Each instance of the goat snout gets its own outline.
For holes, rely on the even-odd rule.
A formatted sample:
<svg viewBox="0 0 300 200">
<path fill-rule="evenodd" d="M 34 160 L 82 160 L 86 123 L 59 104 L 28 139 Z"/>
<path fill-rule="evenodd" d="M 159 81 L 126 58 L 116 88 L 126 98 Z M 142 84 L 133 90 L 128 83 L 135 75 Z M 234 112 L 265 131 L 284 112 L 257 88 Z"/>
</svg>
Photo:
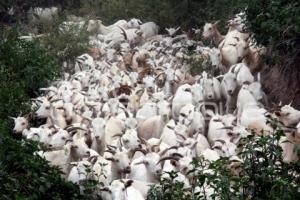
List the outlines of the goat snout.
<svg viewBox="0 0 300 200">
<path fill-rule="evenodd" d="M 130 173 L 131 172 L 131 168 L 132 167 L 128 166 L 122 171 L 125 173 Z"/>
<path fill-rule="evenodd" d="M 278 111 L 276 111 L 275 114 L 277 116 L 281 116 L 281 113 Z"/>
<path fill-rule="evenodd" d="M 168 115 L 167 114 L 163 114 L 163 116 L 162 116 L 164 120 L 167 120 L 168 119 Z"/>
<path fill-rule="evenodd" d="M 154 93 L 154 88 L 153 87 L 149 87 L 148 86 L 147 91 L 152 93 L 153 91 Z"/>
</svg>

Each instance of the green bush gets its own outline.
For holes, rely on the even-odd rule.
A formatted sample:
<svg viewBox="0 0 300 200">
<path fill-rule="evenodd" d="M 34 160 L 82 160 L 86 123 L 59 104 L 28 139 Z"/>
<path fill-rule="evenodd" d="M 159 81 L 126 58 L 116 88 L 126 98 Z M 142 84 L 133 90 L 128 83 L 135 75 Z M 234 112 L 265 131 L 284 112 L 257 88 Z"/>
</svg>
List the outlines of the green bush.
<svg viewBox="0 0 300 200">
<path fill-rule="evenodd" d="M 238 0 L 206 0 L 202 1 L 196 0 L 122 0 L 80 0 L 78 4 L 68 4 L 67 9 L 72 13 L 78 15 L 98 17 L 107 25 L 115 22 L 120 19 L 140 18 L 144 21 L 154 21 L 160 26 L 162 31 L 165 27 L 176 26 L 181 26 L 184 31 L 190 28 L 201 27 L 208 21 L 212 21 L 222 19 L 221 27 L 223 27 L 222 31 L 224 31 L 225 20 L 230 18 L 245 5 L 244 1 Z"/>
<path fill-rule="evenodd" d="M 37 144 L 29 141 L 20 141 L 13 138 L 12 129 L 13 122 L 7 116 L 17 116 L 20 112 L 27 113 L 30 111 L 30 98 L 36 97 L 38 88 L 46 86 L 59 75 L 60 70 L 54 58 L 49 55 L 46 49 L 41 46 L 37 41 L 29 42 L 18 40 L 16 31 L 10 32 L 2 32 L 0 44 L 0 139 L 0 189 L 1 199 L 29 199 L 81 199 L 80 191 L 77 185 L 66 182 L 61 176 L 61 171 L 57 168 L 50 167 L 48 162 L 32 154 L 39 149 Z"/>
<path fill-rule="evenodd" d="M 282 66 L 287 67 L 291 66 L 294 67 L 298 67 L 300 60 L 300 2 L 297 0 L 255 0 L 253 1 L 249 1 L 246 11 L 248 24 L 250 31 L 254 33 L 254 37 L 258 43 L 269 47 L 270 49 L 268 56 L 269 56 L 269 64 L 273 64 L 277 63 Z"/>
<path fill-rule="evenodd" d="M 38 150 L 37 144 L 32 142 L 15 140 L 8 136 L 5 136 L 0 138 L 0 183 L 1 199 L 8 199 L 6 200 L 17 199 L 31 200 L 38 199 L 83 199 L 79 191 L 79 187 L 69 182 L 66 182 L 61 176 L 61 172 L 58 168 L 50 167 L 48 162 L 38 156 L 33 156 L 34 152 Z"/>
<path fill-rule="evenodd" d="M 38 88 L 44 87 L 50 84 L 50 82 L 60 74 L 60 69 L 55 61 L 55 59 L 48 54 L 46 49 L 42 47 L 37 41 L 29 42 L 19 40 L 15 29 L 12 31 L 1 34 L 0 51 L 0 82 L 1 86 L 0 91 L 0 118 L 2 126 L 1 133 L 8 132 L 10 127 L 3 128 L 3 125 L 12 123 L 6 122 L 8 116 L 17 116 L 20 112 L 27 113 L 30 111 L 30 98 L 36 97 Z"/>
<path fill-rule="evenodd" d="M 274 135 L 255 137 L 251 135 L 241 141 L 239 157 L 245 161 L 239 165 L 239 173 L 233 173 L 228 166 L 233 162 L 226 157 L 211 163 L 207 167 L 207 162 L 202 158 L 195 158 L 192 164 L 193 168 L 189 173 L 195 177 L 191 183 L 191 187 L 184 189 L 183 184 L 173 180 L 177 177 L 176 171 L 169 173 L 171 178 L 166 180 L 162 180 L 159 185 L 152 187 L 148 194 L 148 200 L 168 200 L 175 199 L 179 200 L 196 199 L 206 199 L 203 193 L 195 192 L 195 188 L 202 188 L 208 185 L 215 190 L 211 197 L 224 200 L 241 199 L 280 199 L 291 200 L 300 198 L 300 188 L 299 184 L 300 180 L 300 162 L 288 164 L 283 162 L 282 157 L 282 150 L 279 144 L 279 139 L 283 134 L 282 130 L 277 130 Z M 208 169 L 213 173 L 207 173 Z"/>
<path fill-rule="evenodd" d="M 65 60 L 70 64 L 72 64 L 77 56 L 87 52 L 88 48 L 88 38 L 89 34 L 86 30 L 86 23 L 83 27 L 73 26 L 68 29 L 70 30 L 61 31 L 60 29 L 61 25 L 65 18 L 63 13 L 61 17 L 56 19 L 50 23 L 45 23 L 41 25 L 41 33 L 45 33 L 45 37 L 40 37 L 40 42 L 57 61 L 61 65 Z"/>
</svg>

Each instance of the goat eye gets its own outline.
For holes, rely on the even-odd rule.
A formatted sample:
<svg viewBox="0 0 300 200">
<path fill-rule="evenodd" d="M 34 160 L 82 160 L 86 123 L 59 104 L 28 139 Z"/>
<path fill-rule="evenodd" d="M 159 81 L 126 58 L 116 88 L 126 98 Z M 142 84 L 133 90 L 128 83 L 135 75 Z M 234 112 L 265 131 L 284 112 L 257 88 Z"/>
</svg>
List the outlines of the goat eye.
<svg viewBox="0 0 300 200">
<path fill-rule="evenodd" d="M 125 143 L 128 143 L 130 141 L 128 140 L 124 140 Z"/>
<path fill-rule="evenodd" d="M 24 126 L 25 124 L 25 122 L 22 122 L 21 125 Z"/>
<path fill-rule="evenodd" d="M 50 106 L 48 106 L 46 107 L 44 108 L 48 110 L 50 109 Z"/>
<path fill-rule="evenodd" d="M 183 113 L 179 114 L 183 117 L 185 117 L 187 116 Z"/>
</svg>

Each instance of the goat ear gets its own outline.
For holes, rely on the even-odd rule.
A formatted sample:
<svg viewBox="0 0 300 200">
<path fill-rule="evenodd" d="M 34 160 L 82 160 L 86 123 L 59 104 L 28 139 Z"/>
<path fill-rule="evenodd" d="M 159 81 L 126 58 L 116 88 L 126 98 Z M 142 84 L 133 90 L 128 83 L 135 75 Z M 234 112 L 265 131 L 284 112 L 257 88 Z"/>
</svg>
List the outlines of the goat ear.
<svg viewBox="0 0 300 200">
<path fill-rule="evenodd" d="M 220 75 L 215 78 L 217 79 L 221 82 L 223 80 L 224 76 L 225 75 Z"/>
<path fill-rule="evenodd" d="M 125 188 L 127 188 L 131 186 L 134 181 L 133 180 L 129 180 L 124 184 L 125 186 Z"/>
<path fill-rule="evenodd" d="M 144 91 L 145 90 L 141 89 L 136 92 L 136 93 L 138 96 L 142 96 L 144 92 Z"/>
</svg>

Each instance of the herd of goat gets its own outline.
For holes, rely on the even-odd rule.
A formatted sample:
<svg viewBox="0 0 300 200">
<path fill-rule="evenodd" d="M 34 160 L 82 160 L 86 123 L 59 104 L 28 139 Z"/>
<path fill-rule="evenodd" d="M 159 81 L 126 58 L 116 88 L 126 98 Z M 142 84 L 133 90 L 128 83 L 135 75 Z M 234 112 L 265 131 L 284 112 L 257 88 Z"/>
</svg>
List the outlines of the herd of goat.
<svg viewBox="0 0 300 200">
<path fill-rule="evenodd" d="M 191 161 L 196 157 L 203 157 L 209 162 L 217 160 L 221 157 L 229 157 L 232 162 L 239 163 L 244 161 L 236 155 L 240 139 L 250 134 L 269 135 L 275 131 L 270 122 L 273 119 L 279 119 L 285 132 L 282 145 L 284 162 L 293 162 L 299 160 L 293 146 L 300 144 L 300 112 L 289 105 L 280 105 L 271 109 L 260 82 L 260 71 L 263 65 L 261 58 L 266 48 L 257 46 L 250 38 L 250 34 L 246 33 L 241 15 L 237 16 L 228 22 L 229 30 L 225 36 L 221 35 L 217 28 L 217 23 L 206 23 L 202 31 L 195 29 L 196 33 L 202 32 L 202 37 L 212 39 L 215 47 L 211 48 L 203 46 L 202 42 L 192 40 L 178 28 L 169 28 L 166 35 L 158 35 L 158 25 L 152 22 L 144 23 L 137 19 L 121 20 L 110 26 L 104 26 L 100 20 L 89 20 L 86 27 L 83 22 L 77 20 L 65 22 L 60 27 L 62 32 L 74 25 L 86 28 L 87 32 L 94 33 L 90 38 L 91 51 L 76 58 L 73 74 L 65 72 L 63 78 L 54 82 L 50 87 L 40 89 L 45 94 L 33 100 L 31 113 L 34 118 L 46 119 L 46 123 L 38 127 L 31 127 L 27 116 L 13 117 L 15 124 L 13 133 L 22 134 L 25 138 L 41 142 L 49 150 L 35 153 L 49 161 L 51 165 L 60 166 L 66 179 L 78 184 L 87 179 L 97 180 L 105 185 L 100 187 L 102 199 L 146 199 L 149 188 L 164 178 L 170 178 L 167 172 L 176 171 L 178 175 L 175 180 L 184 183 L 184 187 L 190 187 L 190 182 L 193 178 L 193 174 L 188 173 L 192 168 Z M 203 71 L 201 75 L 191 76 L 189 62 L 190 58 L 208 61 L 213 69 L 213 74 Z M 208 186 L 204 189 L 196 188 L 209 199 L 214 190 Z"/>
</svg>

